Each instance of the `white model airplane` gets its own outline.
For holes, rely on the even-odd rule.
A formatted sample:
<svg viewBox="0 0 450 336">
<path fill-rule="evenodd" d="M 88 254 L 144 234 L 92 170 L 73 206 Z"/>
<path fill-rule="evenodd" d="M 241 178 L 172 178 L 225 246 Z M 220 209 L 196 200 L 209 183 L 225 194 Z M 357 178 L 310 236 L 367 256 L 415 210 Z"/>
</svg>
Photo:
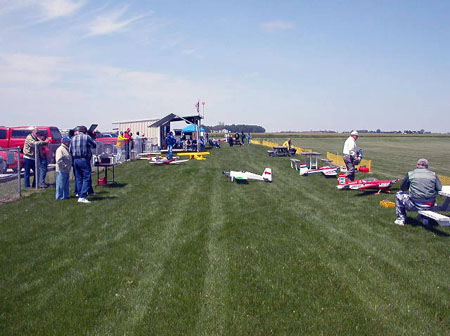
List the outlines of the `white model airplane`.
<svg viewBox="0 0 450 336">
<path fill-rule="evenodd" d="M 161 165 L 174 164 L 178 164 L 182 163 L 187 162 L 190 160 L 188 159 L 184 160 L 180 160 L 175 158 L 170 159 L 166 158 L 151 158 L 150 160 L 149 158 L 149 163 L 153 165 Z"/>
<path fill-rule="evenodd" d="M 249 179 L 263 181 L 268 182 L 272 182 L 273 177 L 272 170 L 271 168 L 266 168 L 263 173 L 263 174 L 260 175 L 256 174 L 246 171 L 224 171 L 223 174 L 230 178 L 230 182 L 245 182 L 249 180 Z"/>
<path fill-rule="evenodd" d="M 317 169 L 309 169 L 306 164 L 301 164 L 300 167 L 300 175 L 305 176 L 305 175 L 321 173 L 325 176 L 337 176 L 338 173 L 341 169 L 341 167 L 335 166 L 324 166 Z"/>
</svg>

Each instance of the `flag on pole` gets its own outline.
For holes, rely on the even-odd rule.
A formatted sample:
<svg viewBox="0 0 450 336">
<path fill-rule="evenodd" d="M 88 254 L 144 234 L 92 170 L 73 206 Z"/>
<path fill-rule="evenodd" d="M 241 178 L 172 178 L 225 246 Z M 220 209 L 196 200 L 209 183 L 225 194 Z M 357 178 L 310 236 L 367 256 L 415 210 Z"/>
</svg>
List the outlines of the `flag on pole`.
<svg viewBox="0 0 450 336">
<path fill-rule="evenodd" d="M 199 109 L 200 103 L 199 100 L 195 106 L 197 110 L 197 112 L 198 114 L 200 110 Z"/>
</svg>

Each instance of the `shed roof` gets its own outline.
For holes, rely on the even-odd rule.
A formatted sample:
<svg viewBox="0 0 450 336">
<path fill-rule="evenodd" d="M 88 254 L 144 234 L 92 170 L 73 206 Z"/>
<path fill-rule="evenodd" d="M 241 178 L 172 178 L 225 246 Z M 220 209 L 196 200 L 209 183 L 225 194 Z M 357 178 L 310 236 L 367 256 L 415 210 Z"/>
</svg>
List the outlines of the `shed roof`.
<svg viewBox="0 0 450 336">
<path fill-rule="evenodd" d="M 181 117 L 172 113 L 161 119 L 149 126 L 150 127 L 160 127 L 169 124 L 170 122 L 181 121 L 188 121 L 195 124 L 198 120 L 202 119 L 203 118 L 199 115 Z"/>
</svg>

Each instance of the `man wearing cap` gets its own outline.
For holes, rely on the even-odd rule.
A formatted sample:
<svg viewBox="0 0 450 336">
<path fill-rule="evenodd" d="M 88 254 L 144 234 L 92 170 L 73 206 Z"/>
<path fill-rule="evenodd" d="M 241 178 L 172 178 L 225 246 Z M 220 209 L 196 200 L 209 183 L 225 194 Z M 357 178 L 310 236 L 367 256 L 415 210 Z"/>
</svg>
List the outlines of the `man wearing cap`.
<svg viewBox="0 0 450 336">
<path fill-rule="evenodd" d="M 55 157 L 56 163 L 56 175 L 57 173 L 56 182 L 56 194 L 55 196 L 57 200 L 70 198 L 69 193 L 69 189 L 70 179 L 69 181 L 71 166 L 72 168 L 72 158 L 69 151 L 69 147 L 71 140 L 69 137 L 64 137 L 60 146 L 57 148 Z"/>
<path fill-rule="evenodd" d="M 26 137 L 24 146 L 23 151 L 24 157 L 23 155 L 24 161 L 24 184 L 25 188 L 30 188 L 30 176 L 31 170 L 35 171 L 35 155 L 36 155 L 35 151 L 36 145 L 44 145 L 49 143 L 45 140 L 40 140 L 38 137 L 38 132 L 37 128 L 33 128 L 30 134 Z M 34 172 L 34 174 L 32 186 L 34 187 L 36 182 L 37 172 Z"/>
<path fill-rule="evenodd" d="M 91 183 L 91 167 L 92 149 L 96 148 L 96 144 L 93 140 L 87 133 L 87 128 L 84 126 L 79 126 L 75 132 L 75 136 L 71 139 L 70 148 L 70 153 L 71 153 L 75 170 L 75 176 L 76 188 L 79 195 L 78 203 L 90 203 L 87 197 Z"/>
<path fill-rule="evenodd" d="M 406 211 L 417 211 L 432 208 L 435 203 L 436 196 L 442 188 L 441 182 L 435 173 L 429 170 L 428 169 L 428 160 L 423 158 L 418 160 L 415 170 L 408 172 L 402 183 L 401 188 L 402 191 L 397 192 L 396 197 L 396 214 L 397 218 L 394 223 L 401 226 L 405 225 L 406 215 Z"/>
<path fill-rule="evenodd" d="M 356 170 L 355 165 L 359 163 L 358 156 L 358 147 L 356 142 L 358 138 L 358 131 L 352 131 L 349 137 L 345 141 L 343 149 L 344 161 L 346 165 L 347 169 L 347 177 L 350 181 L 354 181 L 355 175 Z"/>
</svg>

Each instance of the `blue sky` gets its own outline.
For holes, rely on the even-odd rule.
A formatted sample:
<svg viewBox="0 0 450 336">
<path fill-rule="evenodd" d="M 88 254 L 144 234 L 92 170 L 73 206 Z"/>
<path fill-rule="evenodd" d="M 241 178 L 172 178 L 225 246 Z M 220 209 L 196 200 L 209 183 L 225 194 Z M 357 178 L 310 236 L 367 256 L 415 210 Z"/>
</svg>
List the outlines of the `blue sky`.
<svg viewBox="0 0 450 336">
<path fill-rule="evenodd" d="M 66 129 L 80 124 L 99 123 L 102 130 L 111 130 L 113 121 L 163 117 L 169 113 L 184 115 L 194 114 L 196 100 L 205 101 L 205 124 L 214 126 L 217 122 L 258 124 L 270 131 L 375 129 L 390 130 L 423 129 L 439 132 L 450 132 L 450 1 L 325 1 L 266 1 L 262 0 L 194 1 L 165 0 L 161 1 L 24 0 L 0 0 L 0 98 L 1 124 L 8 125 L 50 124 Z"/>
</svg>

